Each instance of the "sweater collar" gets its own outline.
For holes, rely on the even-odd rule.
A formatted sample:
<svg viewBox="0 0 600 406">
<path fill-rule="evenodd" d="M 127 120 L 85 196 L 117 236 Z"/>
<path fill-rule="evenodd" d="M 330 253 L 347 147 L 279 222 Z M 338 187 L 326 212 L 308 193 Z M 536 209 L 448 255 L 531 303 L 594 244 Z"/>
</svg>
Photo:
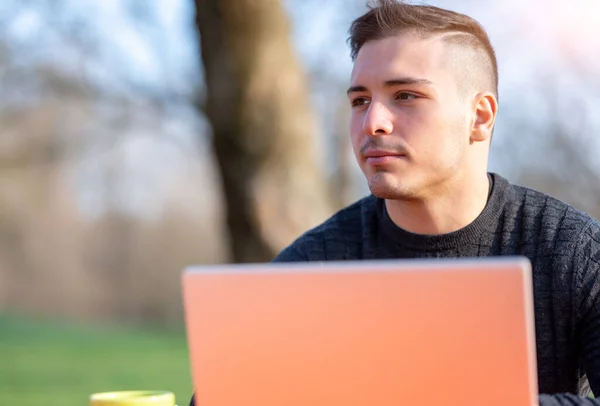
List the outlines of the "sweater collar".
<svg viewBox="0 0 600 406">
<path fill-rule="evenodd" d="M 409 232 L 397 226 L 392 220 L 387 212 L 384 199 L 377 198 L 377 210 L 381 227 L 386 236 L 398 245 L 420 250 L 428 250 L 445 249 L 462 246 L 462 245 L 482 241 L 482 235 L 488 233 L 491 237 L 496 229 L 507 198 L 510 184 L 506 179 L 494 173 L 490 173 L 491 188 L 488 200 L 484 209 L 475 220 L 463 228 L 450 233 L 437 235 L 426 235 Z"/>
</svg>

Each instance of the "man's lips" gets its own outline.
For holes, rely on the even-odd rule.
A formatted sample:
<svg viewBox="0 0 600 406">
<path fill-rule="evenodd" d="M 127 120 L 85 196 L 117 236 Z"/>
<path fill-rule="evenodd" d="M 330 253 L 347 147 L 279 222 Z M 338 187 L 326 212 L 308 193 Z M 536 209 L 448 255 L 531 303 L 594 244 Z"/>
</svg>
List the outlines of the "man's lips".
<svg viewBox="0 0 600 406">
<path fill-rule="evenodd" d="M 376 150 L 367 150 L 364 154 L 367 163 L 374 165 L 382 164 L 398 160 L 399 159 L 406 158 L 405 154 L 396 151 Z"/>
</svg>

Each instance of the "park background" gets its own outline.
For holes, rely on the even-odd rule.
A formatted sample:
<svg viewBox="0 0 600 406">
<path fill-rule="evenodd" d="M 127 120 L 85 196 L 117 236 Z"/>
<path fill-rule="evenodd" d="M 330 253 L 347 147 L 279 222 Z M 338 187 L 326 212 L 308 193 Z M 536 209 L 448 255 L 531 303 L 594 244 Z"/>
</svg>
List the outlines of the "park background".
<svg viewBox="0 0 600 406">
<path fill-rule="evenodd" d="M 185 265 L 267 261 L 304 231 L 368 192 L 350 149 L 347 127 L 349 108 L 345 95 L 351 66 L 347 37 L 349 22 L 366 10 L 364 0 L 1 0 L 0 5 L 0 360 L 0 405 L 84 406 L 91 392 L 124 389 L 163 389 L 175 391 L 180 406 L 187 403 L 191 388 L 180 287 L 180 273 Z M 514 181 L 553 195 L 600 219 L 600 92 L 600 7 L 595 0 L 575 0 L 568 4 L 554 0 L 447 0 L 428 3 L 470 14 L 485 26 L 498 53 L 500 77 L 500 111 L 491 150 L 490 169 Z"/>
</svg>

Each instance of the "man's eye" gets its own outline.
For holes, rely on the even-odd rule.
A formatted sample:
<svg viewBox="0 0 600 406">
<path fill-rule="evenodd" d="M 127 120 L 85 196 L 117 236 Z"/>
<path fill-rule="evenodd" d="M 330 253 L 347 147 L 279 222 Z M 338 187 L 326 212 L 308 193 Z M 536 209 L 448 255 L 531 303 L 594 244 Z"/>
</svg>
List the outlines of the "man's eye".
<svg viewBox="0 0 600 406">
<path fill-rule="evenodd" d="M 362 106 L 366 104 L 368 104 L 369 101 L 365 98 L 355 98 L 351 103 L 352 107 L 357 107 Z"/>
<path fill-rule="evenodd" d="M 410 93 L 403 92 L 401 92 L 397 94 L 396 99 L 401 100 L 409 100 L 419 98 L 415 95 Z"/>
</svg>

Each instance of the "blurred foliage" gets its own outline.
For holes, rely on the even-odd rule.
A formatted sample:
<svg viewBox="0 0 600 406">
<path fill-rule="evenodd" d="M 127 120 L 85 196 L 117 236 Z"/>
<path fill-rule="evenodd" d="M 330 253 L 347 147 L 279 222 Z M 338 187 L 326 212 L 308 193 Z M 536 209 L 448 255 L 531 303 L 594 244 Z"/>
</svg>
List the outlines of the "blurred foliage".
<svg viewBox="0 0 600 406">
<path fill-rule="evenodd" d="M 281 0 L 277 13 L 269 14 L 282 34 L 261 46 L 261 38 L 269 39 L 268 28 L 237 24 L 234 7 L 229 21 L 241 30 L 237 70 L 246 72 L 238 77 L 220 68 L 221 46 L 212 50 L 214 70 L 205 70 L 193 0 L 104 2 L 65 0 L 7 0 L 0 2 L 0 274 L 0 309 L 92 320 L 150 320 L 164 324 L 182 323 L 179 274 L 187 264 L 223 262 L 241 258 L 267 258 L 317 220 L 368 192 L 352 153 L 347 137 L 348 105 L 344 92 L 351 66 L 345 41 L 349 21 L 364 10 L 364 1 Z M 597 53 L 583 52 L 599 44 L 594 9 L 568 9 L 563 19 L 514 0 L 507 3 L 454 1 L 443 5 L 476 16 L 489 31 L 500 61 L 501 107 L 490 158 L 490 168 L 515 181 L 551 194 L 600 217 L 600 165 L 598 161 L 600 123 L 595 112 L 600 104 L 600 82 L 592 66 L 600 66 Z M 214 89 L 228 88 L 237 80 L 237 91 L 225 102 L 208 98 L 206 81 L 212 77 Z M 277 71 L 288 72 L 305 91 L 289 90 L 289 80 L 275 81 Z M 240 143 L 218 141 L 219 154 L 212 148 L 213 134 L 228 132 Z M 326 183 L 333 205 L 320 204 L 322 192 L 311 185 Z M 322 181 L 313 181 L 315 173 L 301 168 L 322 168 Z M 271 53 L 246 52 L 245 43 L 257 50 L 272 49 Z M 549 34 L 540 38 L 535 28 L 544 26 Z M 276 142 L 273 134 L 284 133 L 289 137 Z M 219 31 L 221 40 L 236 30 Z M 224 27 L 214 24 L 206 29 L 216 32 Z M 224 124 L 213 129 L 216 116 Z M 533 49 L 532 42 L 549 45 Z M 213 6 L 219 3 L 207 0 L 200 3 Z M 280 51 L 293 56 L 278 59 Z M 577 21 L 582 31 L 571 29 Z"/>
<path fill-rule="evenodd" d="M 176 64 L 176 70 L 165 56 L 179 56 L 177 47 L 170 47 L 160 40 L 160 27 L 167 25 L 152 8 L 144 14 L 147 3 L 130 0 L 100 8 L 96 3 L 61 0 L 50 1 L 3 1 L 0 7 L 0 130 L 0 310 L 60 316 L 75 319 L 150 321 L 163 324 L 182 323 L 179 277 L 182 268 L 191 263 L 221 262 L 227 255 L 219 206 L 219 189 L 210 154 L 201 139 L 205 128 L 193 110 L 199 80 L 198 63 Z M 151 73 L 141 74 L 125 59 L 136 53 L 140 66 Z M 187 35 L 193 35 L 193 16 L 189 10 Z M 165 34 L 166 38 L 179 30 L 176 26 Z M 111 23 L 119 35 L 111 35 Z"/>
</svg>

